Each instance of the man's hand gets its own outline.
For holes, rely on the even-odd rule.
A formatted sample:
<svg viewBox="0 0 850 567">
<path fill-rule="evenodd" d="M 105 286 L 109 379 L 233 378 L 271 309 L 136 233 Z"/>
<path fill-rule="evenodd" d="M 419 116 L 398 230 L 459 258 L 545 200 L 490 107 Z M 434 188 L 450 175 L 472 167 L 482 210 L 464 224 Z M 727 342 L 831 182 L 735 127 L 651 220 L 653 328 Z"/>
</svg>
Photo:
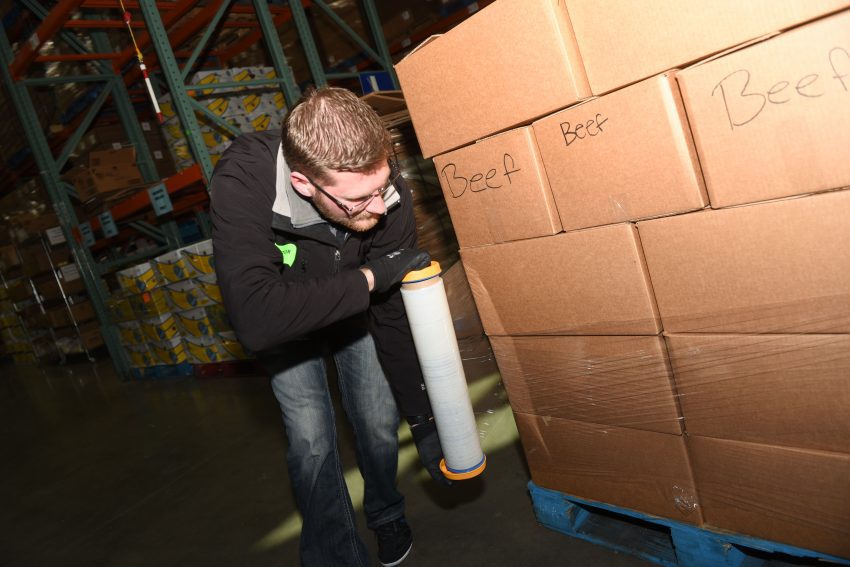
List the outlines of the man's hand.
<svg viewBox="0 0 850 567">
<path fill-rule="evenodd" d="M 430 262 L 430 256 L 427 251 L 412 248 L 410 249 L 401 249 L 373 260 L 361 267 L 370 285 L 370 291 L 381 293 L 388 291 L 392 286 L 400 282 L 408 272 L 426 267 Z M 374 287 L 371 283 L 368 271 L 374 277 Z"/>
</svg>

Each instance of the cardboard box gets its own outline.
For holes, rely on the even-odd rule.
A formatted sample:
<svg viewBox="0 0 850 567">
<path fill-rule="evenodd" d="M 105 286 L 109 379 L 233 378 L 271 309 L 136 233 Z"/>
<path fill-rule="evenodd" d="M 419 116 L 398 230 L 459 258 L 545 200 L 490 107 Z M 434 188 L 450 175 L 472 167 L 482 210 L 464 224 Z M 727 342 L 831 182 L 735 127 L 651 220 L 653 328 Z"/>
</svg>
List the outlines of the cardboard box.
<svg viewBox="0 0 850 567">
<path fill-rule="evenodd" d="M 598 95 L 667 70 L 678 67 L 772 32 L 794 26 L 850 5 L 847 0 L 749 0 L 745 3 L 734 0 L 655 0 L 649 4 L 643 0 L 567 0 L 568 10 L 593 93 Z"/>
<path fill-rule="evenodd" d="M 850 162 L 846 150 L 850 141 L 850 10 L 681 72 L 679 79 L 704 172 L 712 206 L 718 208 L 850 186 Z"/>
<path fill-rule="evenodd" d="M 144 180 L 136 164 L 136 156 L 134 147 L 93 151 L 89 155 L 89 167 L 77 167 L 63 176 L 69 183 L 73 184 L 80 200 L 84 201 L 101 194 L 105 194 L 127 188 L 144 184 Z"/>
<path fill-rule="evenodd" d="M 114 149 L 113 148 L 92 152 L 89 157 L 89 168 L 96 170 L 108 170 L 114 168 L 122 168 L 128 166 L 134 165 L 136 160 L 136 155 L 134 147 L 126 147 L 128 148 Z"/>
<path fill-rule="evenodd" d="M 548 237 L 461 250 L 462 259 L 484 328 L 488 335 L 657 335 L 660 330 L 660 321 L 634 227 L 627 223 L 569 233 Z"/>
<path fill-rule="evenodd" d="M 571 230 L 703 209 L 708 203 L 696 154 L 674 74 L 657 76 L 608 95 L 587 101 L 534 122 L 533 129 L 564 229 Z"/>
<path fill-rule="evenodd" d="M 71 304 L 70 309 L 75 321 L 78 323 L 91 320 L 96 318 L 96 314 L 92 303 L 86 300 Z"/>
<path fill-rule="evenodd" d="M 533 482 L 543 487 L 585 498 L 698 525 L 702 524 L 702 516 L 683 436 L 586 423 L 530 414 L 514 413 Z"/>
<path fill-rule="evenodd" d="M 8 270 L 16 266 L 20 265 L 20 259 L 14 245 L 9 244 L 0 246 L 0 267 Z"/>
<path fill-rule="evenodd" d="M 850 190 L 813 196 L 646 221 L 637 224 L 665 331 L 669 333 L 696 332 L 725 333 L 850 333 L 850 222 Z"/>
<path fill-rule="evenodd" d="M 19 279 L 9 283 L 8 286 L 7 291 L 9 299 L 15 302 L 25 301 L 33 296 L 33 291 L 31 286 L 29 283 Z"/>
<path fill-rule="evenodd" d="M 142 121 L 140 124 L 154 164 L 160 179 L 164 179 L 174 175 L 176 171 L 173 160 L 171 157 L 163 131 L 159 124 L 152 122 Z"/>
<path fill-rule="evenodd" d="M 692 436 L 688 441 L 698 491 L 706 523 L 715 527 L 847 558 L 850 554 L 850 455 L 780 447 Z"/>
<path fill-rule="evenodd" d="M 487 6 L 442 36 L 429 39 L 395 66 L 424 157 L 431 157 L 493 134 L 531 121 L 589 96 L 590 92 L 564 3 L 554 0 L 501 0 Z"/>
<path fill-rule="evenodd" d="M 44 212 L 34 216 L 25 216 L 20 218 L 17 223 L 21 228 L 33 236 L 50 229 L 59 226 L 59 218 L 54 212 Z"/>
<path fill-rule="evenodd" d="M 19 247 L 23 273 L 29 276 L 35 276 L 47 273 L 51 273 L 53 269 L 53 265 L 43 245 L 40 243 L 32 245 Z M 56 261 L 67 260 L 70 255 L 70 249 L 67 247 L 61 247 L 56 250 Z"/>
<path fill-rule="evenodd" d="M 96 320 L 79 327 L 81 346 L 88 351 L 92 350 L 100 346 L 104 345 L 104 341 L 102 335 L 100 326 Z"/>
<path fill-rule="evenodd" d="M 664 341 L 661 337 L 554 336 L 550 337 L 491 337 L 490 342 L 513 409 L 517 412 L 679 435 L 683 432 Z"/>
<path fill-rule="evenodd" d="M 62 289 L 60 289 L 59 284 L 53 274 L 48 274 L 43 277 L 33 282 L 39 294 L 42 298 L 42 301 L 48 301 L 62 298 Z"/>
<path fill-rule="evenodd" d="M 49 326 L 54 329 L 72 325 L 72 323 L 66 306 L 64 304 L 46 310 L 45 313 L 46 321 Z"/>
<path fill-rule="evenodd" d="M 555 234 L 561 231 L 561 224 L 531 127 L 524 127 L 491 137 L 472 145 L 434 158 L 434 162 L 459 244 L 463 248 Z"/>
<path fill-rule="evenodd" d="M 477 311 L 469 284 L 462 262 L 457 262 L 441 274 L 444 285 L 447 301 L 452 318 L 455 334 L 458 340 L 469 338 L 480 338 L 485 334 Z"/>
<path fill-rule="evenodd" d="M 666 337 L 688 434 L 769 444 L 850 453 L 850 335 L 722 335 L 674 334 Z"/>
</svg>

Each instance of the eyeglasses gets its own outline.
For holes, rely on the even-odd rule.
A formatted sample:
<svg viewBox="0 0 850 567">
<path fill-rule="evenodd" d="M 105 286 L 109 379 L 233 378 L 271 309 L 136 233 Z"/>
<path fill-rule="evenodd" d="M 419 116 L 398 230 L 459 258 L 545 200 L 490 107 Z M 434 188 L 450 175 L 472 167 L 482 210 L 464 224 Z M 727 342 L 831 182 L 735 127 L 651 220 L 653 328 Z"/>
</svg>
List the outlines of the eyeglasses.
<svg viewBox="0 0 850 567">
<path fill-rule="evenodd" d="M 384 199 L 386 195 L 400 176 L 400 172 L 397 166 L 393 160 L 387 160 L 390 167 L 390 174 L 388 179 L 382 187 L 371 194 L 362 198 L 354 200 L 348 200 L 356 204 L 352 206 L 344 203 L 324 189 L 307 175 L 302 173 L 306 178 L 316 189 L 327 197 L 346 213 L 350 218 L 361 212 L 377 197 Z"/>
</svg>

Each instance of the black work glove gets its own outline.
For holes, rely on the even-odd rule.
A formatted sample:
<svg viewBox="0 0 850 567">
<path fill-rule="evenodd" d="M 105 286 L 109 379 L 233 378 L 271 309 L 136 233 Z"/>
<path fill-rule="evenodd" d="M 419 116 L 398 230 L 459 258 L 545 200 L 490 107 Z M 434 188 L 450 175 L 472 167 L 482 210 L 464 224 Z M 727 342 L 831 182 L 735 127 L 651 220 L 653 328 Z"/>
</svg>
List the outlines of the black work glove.
<svg viewBox="0 0 850 567">
<path fill-rule="evenodd" d="M 372 272 L 375 282 L 374 291 L 381 293 L 388 291 L 391 287 L 401 281 L 408 272 L 427 267 L 430 262 L 430 255 L 426 251 L 413 248 L 408 249 L 401 249 L 372 260 L 363 266 Z"/>
<path fill-rule="evenodd" d="M 433 479 L 439 484 L 447 486 L 452 484 L 451 480 L 445 477 L 440 468 L 440 463 L 443 458 L 443 454 L 433 416 L 412 416 L 406 418 L 408 423 L 422 463 Z"/>
</svg>

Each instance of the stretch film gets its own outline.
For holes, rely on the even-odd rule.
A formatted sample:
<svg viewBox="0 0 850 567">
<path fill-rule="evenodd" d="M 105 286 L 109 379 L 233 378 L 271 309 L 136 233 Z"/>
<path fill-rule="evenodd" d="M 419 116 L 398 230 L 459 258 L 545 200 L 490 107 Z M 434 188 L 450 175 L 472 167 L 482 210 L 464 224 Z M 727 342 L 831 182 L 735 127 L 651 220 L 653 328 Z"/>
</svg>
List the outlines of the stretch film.
<svg viewBox="0 0 850 567">
<path fill-rule="evenodd" d="M 424 276 L 428 279 L 403 284 L 401 291 L 434 416 L 438 434 L 443 449 L 448 478 L 465 478 L 476 475 L 484 468 L 485 458 L 480 445 L 477 427 L 470 401 L 465 376 L 442 280 L 436 270 L 436 275 Z M 415 278 L 418 272 L 413 272 L 405 281 Z"/>
</svg>

